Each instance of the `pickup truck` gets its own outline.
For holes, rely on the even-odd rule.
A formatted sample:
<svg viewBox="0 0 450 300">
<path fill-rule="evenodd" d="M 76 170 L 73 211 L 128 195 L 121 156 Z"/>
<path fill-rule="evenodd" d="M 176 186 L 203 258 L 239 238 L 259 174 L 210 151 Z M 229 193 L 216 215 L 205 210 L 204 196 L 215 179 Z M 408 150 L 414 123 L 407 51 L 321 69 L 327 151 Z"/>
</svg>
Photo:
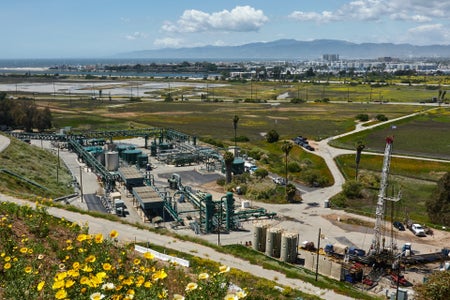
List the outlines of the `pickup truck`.
<svg viewBox="0 0 450 300">
<path fill-rule="evenodd" d="M 420 237 L 426 236 L 426 234 L 424 228 L 419 224 L 412 224 L 410 229 L 411 229 L 412 232 L 417 236 L 422 236 Z"/>
</svg>

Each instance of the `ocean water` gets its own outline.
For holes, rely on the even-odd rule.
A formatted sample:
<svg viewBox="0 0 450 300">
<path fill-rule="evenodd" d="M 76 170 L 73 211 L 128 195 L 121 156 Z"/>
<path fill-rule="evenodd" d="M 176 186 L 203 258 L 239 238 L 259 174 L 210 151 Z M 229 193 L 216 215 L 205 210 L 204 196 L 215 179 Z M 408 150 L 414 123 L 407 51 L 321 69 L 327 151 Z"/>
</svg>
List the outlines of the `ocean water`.
<svg viewBox="0 0 450 300">
<path fill-rule="evenodd" d="M 201 78 L 206 74 L 200 73 L 153 73 L 131 72 L 112 73 L 108 71 L 87 71 L 83 70 L 53 69 L 57 66 L 69 66 L 73 68 L 78 68 L 84 66 L 127 65 L 161 63 L 180 63 L 187 60 L 183 59 L 178 60 L 174 59 L 169 60 L 159 59 L 134 59 L 112 58 L 85 58 L 81 59 L 73 58 L 56 58 L 54 59 L 0 59 L 0 75 L 7 74 L 25 74 L 27 73 L 32 75 L 41 74 L 45 74 L 52 75 L 56 74 L 63 75 L 88 75 L 86 74 L 101 76 L 118 76 L 155 77 L 179 77 L 179 76 L 195 78 Z M 207 74 L 210 76 L 217 76 L 220 74 Z M 207 61 L 205 60 L 197 60 L 200 61 Z"/>
</svg>

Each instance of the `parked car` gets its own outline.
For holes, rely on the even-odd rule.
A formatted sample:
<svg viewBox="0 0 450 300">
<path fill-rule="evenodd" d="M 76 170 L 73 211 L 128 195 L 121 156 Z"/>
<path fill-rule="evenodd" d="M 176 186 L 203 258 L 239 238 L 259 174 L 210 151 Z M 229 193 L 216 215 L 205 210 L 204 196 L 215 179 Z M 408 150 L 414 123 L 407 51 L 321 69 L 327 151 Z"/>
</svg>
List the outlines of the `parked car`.
<svg viewBox="0 0 450 300">
<path fill-rule="evenodd" d="M 400 231 L 405 231 L 405 228 L 403 224 L 399 221 L 394 221 L 393 224 L 394 227 Z"/>
<path fill-rule="evenodd" d="M 277 178 L 273 178 L 273 182 L 276 184 L 281 185 L 285 185 L 286 183 L 285 179 L 281 177 L 275 177 Z"/>
<path fill-rule="evenodd" d="M 411 227 L 411 231 L 417 236 L 422 236 L 420 237 L 426 236 L 425 230 L 423 228 L 420 224 L 412 224 Z"/>
</svg>

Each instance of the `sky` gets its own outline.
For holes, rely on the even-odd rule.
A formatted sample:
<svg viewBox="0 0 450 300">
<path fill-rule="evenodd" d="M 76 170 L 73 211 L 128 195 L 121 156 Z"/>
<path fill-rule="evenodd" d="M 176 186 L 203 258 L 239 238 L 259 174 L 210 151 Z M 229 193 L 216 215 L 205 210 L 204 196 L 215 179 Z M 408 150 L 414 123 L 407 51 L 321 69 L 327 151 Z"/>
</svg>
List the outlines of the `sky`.
<svg viewBox="0 0 450 300">
<path fill-rule="evenodd" d="M 84 0 L 1 0 L 0 11 L 0 59 L 29 58 L 85 58 L 109 57 L 122 53 L 151 49 L 191 47 L 210 45 L 232 46 L 255 42 L 268 42 L 280 39 L 293 39 L 301 41 L 320 39 L 335 39 L 358 43 L 372 42 L 379 43 L 409 43 L 415 45 L 450 44 L 450 0 L 308 0 L 303 1 L 287 0 L 255 0 L 251 1 L 221 0 Z"/>
</svg>

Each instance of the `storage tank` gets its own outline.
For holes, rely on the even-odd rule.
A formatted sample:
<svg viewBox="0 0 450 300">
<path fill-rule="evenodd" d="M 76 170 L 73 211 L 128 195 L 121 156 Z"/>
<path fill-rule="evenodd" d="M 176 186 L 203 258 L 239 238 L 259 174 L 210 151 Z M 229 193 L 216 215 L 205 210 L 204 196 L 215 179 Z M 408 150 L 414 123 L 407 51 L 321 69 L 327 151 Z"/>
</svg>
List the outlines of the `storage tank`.
<svg viewBox="0 0 450 300">
<path fill-rule="evenodd" d="M 281 243 L 281 250 L 280 259 L 285 262 L 293 263 L 296 262 L 297 257 L 298 241 L 298 234 L 286 232 L 282 234 Z"/>
<path fill-rule="evenodd" d="M 122 158 L 130 164 L 136 164 L 138 156 L 142 154 L 142 150 L 130 149 L 122 152 Z"/>
<path fill-rule="evenodd" d="M 105 153 L 105 168 L 109 171 L 117 171 L 119 167 L 119 155 L 117 151 L 110 151 Z"/>
<path fill-rule="evenodd" d="M 241 208 L 244 209 L 250 208 L 250 201 L 248 200 L 243 200 L 241 203 Z"/>
<path fill-rule="evenodd" d="M 266 246 L 267 225 L 263 223 L 259 223 L 254 226 L 254 231 L 253 248 L 258 251 L 265 252 Z"/>
<path fill-rule="evenodd" d="M 281 243 L 282 229 L 278 228 L 269 228 L 267 231 L 266 247 L 265 251 L 266 255 L 278 258 L 280 257 Z"/>
<path fill-rule="evenodd" d="M 148 158 L 147 154 L 139 154 L 137 157 L 137 164 L 139 168 L 142 168 L 146 166 L 148 162 Z"/>
</svg>

